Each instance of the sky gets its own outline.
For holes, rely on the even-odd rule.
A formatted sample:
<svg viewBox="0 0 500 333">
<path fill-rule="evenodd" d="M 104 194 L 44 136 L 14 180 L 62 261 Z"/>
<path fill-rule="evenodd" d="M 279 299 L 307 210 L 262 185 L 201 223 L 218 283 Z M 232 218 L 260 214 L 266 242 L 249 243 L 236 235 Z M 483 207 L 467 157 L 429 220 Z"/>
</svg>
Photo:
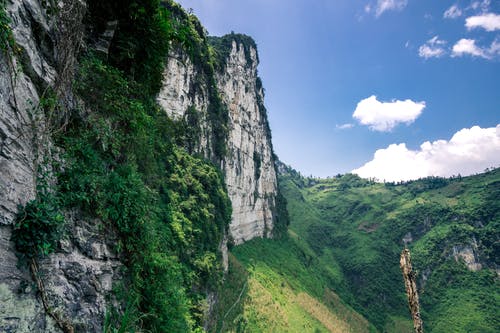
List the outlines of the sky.
<svg viewBox="0 0 500 333">
<path fill-rule="evenodd" d="M 406 180 L 429 176 L 466 175 L 481 172 L 487 168 L 500 166 L 500 0 L 494 0 L 278 0 L 180 0 L 180 4 L 198 16 L 210 35 L 221 36 L 232 31 L 252 36 L 257 44 L 260 61 L 258 70 L 266 93 L 265 102 L 271 127 L 275 152 L 281 160 L 307 176 L 328 177 L 353 171 L 363 177 L 391 181 Z"/>
</svg>

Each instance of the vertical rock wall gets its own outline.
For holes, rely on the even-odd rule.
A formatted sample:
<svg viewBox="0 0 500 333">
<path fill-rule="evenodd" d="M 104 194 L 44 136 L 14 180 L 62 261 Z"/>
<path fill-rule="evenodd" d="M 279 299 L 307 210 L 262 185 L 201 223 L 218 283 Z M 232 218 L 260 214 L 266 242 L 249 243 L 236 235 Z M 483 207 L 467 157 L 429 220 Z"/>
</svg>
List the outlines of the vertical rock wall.
<svg viewBox="0 0 500 333">
<path fill-rule="evenodd" d="M 13 244 L 10 240 L 12 228 L 17 211 L 17 207 L 34 198 L 36 185 L 35 154 L 33 143 L 35 134 L 32 127 L 33 106 L 39 102 L 39 94 L 31 78 L 20 69 L 20 59 L 2 51 L 0 57 L 0 220 L 0 305 L 0 332 L 31 332 L 52 331 L 53 323 L 45 317 L 42 305 L 37 299 L 31 287 L 31 278 L 29 272 L 18 267 L 18 262 Z M 36 2 L 33 6 L 20 0 L 9 5 L 7 9 L 12 21 L 12 29 L 19 47 L 25 50 L 24 56 L 33 61 L 33 66 L 28 69 L 35 73 L 46 73 L 49 79 L 53 73 L 35 46 L 32 30 L 33 25 L 47 26 L 42 10 Z"/>
<path fill-rule="evenodd" d="M 11 239 L 12 229 L 19 206 L 35 198 L 38 166 L 45 158 L 52 159 L 48 147 L 52 146 L 44 113 L 38 106 L 48 86 L 52 87 L 59 86 L 66 96 L 72 94 L 64 85 L 71 82 L 75 55 L 74 43 L 79 44 L 82 40 L 66 40 L 65 29 L 75 36 L 76 31 L 70 31 L 73 25 L 81 27 L 85 3 L 79 0 L 66 0 L 58 2 L 58 15 L 49 15 L 51 2 L 43 2 L 34 0 L 7 1 L 6 11 L 10 19 L 12 32 L 16 43 L 14 52 L 0 52 L 0 332 L 61 332 L 52 318 L 47 315 L 29 269 L 24 264 L 20 265 Z M 59 251 L 38 263 L 40 280 L 44 285 L 49 307 L 70 321 L 76 332 L 96 332 L 102 330 L 107 306 L 107 297 L 111 291 L 113 281 L 121 277 L 120 270 L 122 266 L 117 255 L 113 253 L 114 235 L 110 232 L 106 232 L 97 227 L 103 223 L 83 217 L 78 211 L 66 212 L 66 223 Z M 76 6 L 82 11 L 75 11 Z"/>
<path fill-rule="evenodd" d="M 189 108 L 191 108 L 200 115 L 200 132 L 197 139 L 199 143 L 195 148 L 195 152 L 199 153 L 208 158 L 212 155 L 211 146 L 211 129 L 208 117 L 208 111 L 209 99 L 207 87 L 199 83 L 202 79 L 203 75 L 194 65 L 187 54 L 181 49 L 175 49 L 168 55 L 166 65 L 163 74 L 163 83 L 157 98 L 158 103 L 168 114 L 173 120 L 180 120 L 184 119 Z"/>
<path fill-rule="evenodd" d="M 248 48 L 249 54 L 245 54 L 245 45 L 233 41 L 229 55 L 223 68 L 216 76 L 218 90 L 229 112 L 227 154 L 223 162 L 223 168 L 229 196 L 232 202 L 233 213 L 230 228 L 230 235 L 236 244 L 258 237 L 267 237 L 272 234 L 273 226 L 275 200 L 277 193 L 277 178 L 275 172 L 271 140 L 267 122 L 267 116 L 263 107 L 263 90 L 258 86 L 257 67 L 258 63 L 257 52 L 252 46 Z M 210 157 L 210 123 L 207 113 L 209 102 L 207 90 L 199 85 L 201 73 L 197 71 L 187 56 L 181 52 L 175 52 L 169 55 L 164 73 L 163 84 L 157 100 L 167 113 L 174 119 L 182 119 L 189 108 L 194 106 L 201 116 L 201 136 L 198 151 Z"/>
<path fill-rule="evenodd" d="M 244 45 L 233 41 L 231 51 L 224 70 L 217 78 L 219 89 L 222 93 L 222 97 L 229 110 L 229 125 L 228 154 L 224 164 L 224 169 L 229 196 L 232 200 L 233 212 L 230 233 L 235 243 L 238 244 L 256 237 L 267 237 L 272 235 L 275 200 L 277 193 L 277 181 L 274 164 L 271 139 L 267 124 L 266 114 L 261 104 L 263 100 L 263 90 L 257 86 L 257 51 L 252 47 L 248 48 L 249 56 L 245 54 Z"/>
<path fill-rule="evenodd" d="M 23 205 L 36 197 L 37 167 L 44 158 L 52 159 L 50 150 L 51 144 L 44 114 L 38 106 L 48 87 L 58 88 L 68 95 L 60 96 L 66 103 L 73 103 L 70 86 L 76 53 L 75 45 L 82 43 L 81 36 L 71 24 L 82 27 L 83 15 L 71 15 L 73 6 L 85 6 L 84 0 L 64 0 L 59 2 L 56 16 L 48 7 L 52 3 L 33 0 L 7 1 L 7 11 L 18 50 L 14 53 L 0 52 L 0 302 L 0 332 L 61 332 L 55 322 L 46 312 L 27 265 L 19 265 L 14 246 L 10 239 L 19 205 Z M 263 105 L 263 93 L 257 78 L 257 51 L 252 47 L 246 53 L 244 44 L 233 42 L 226 64 L 215 77 L 219 93 L 229 112 L 227 155 L 221 163 L 233 208 L 233 213 L 229 236 L 238 244 L 255 237 L 266 237 L 272 235 L 277 186 L 270 135 Z M 74 210 L 66 212 L 65 230 L 57 252 L 39 262 L 39 273 L 50 308 L 58 312 L 73 325 L 76 331 L 93 332 L 102 330 L 113 282 L 122 278 L 120 257 L 113 251 L 116 238 L 111 230 L 102 230 L 103 223 Z M 158 97 L 158 102 L 173 119 L 184 119 L 191 112 L 197 112 L 200 130 L 194 151 L 212 159 L 213 155 L 212 139 L 213 133 L 209 115 L 210 94 L 202 73 L 182 50 L 175 50 L 169 56 L 165 70 L 163 86 Z M 227 266 L 227 234 L 221 245 L 223 261 Z"/>
</svg>

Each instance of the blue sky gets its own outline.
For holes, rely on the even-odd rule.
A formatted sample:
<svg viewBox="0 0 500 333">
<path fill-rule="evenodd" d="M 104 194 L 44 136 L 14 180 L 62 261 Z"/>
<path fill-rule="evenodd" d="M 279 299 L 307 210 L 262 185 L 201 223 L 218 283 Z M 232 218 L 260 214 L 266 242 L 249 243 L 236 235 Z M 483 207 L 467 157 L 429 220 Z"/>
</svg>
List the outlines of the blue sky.
<svg viewBox="0 0 500 333">
<path fill-rule="evenodd" d="M 418 178 L 424 176 L 474 173 L 500 164 L 500 106 L 500 1 L 387 0 L 181 0 L 183 7 L 192 9 L 211 35 L 223 35 L 232 31 L 251 35 L 257 43 L 260 59 L 259 72 L 266 90 L 266 104 L 272 131 L 275 150 L 279 158 L 304 174 L 325 177 L 354 170 L 362 176 L 391 180 Z"/>
</svg>

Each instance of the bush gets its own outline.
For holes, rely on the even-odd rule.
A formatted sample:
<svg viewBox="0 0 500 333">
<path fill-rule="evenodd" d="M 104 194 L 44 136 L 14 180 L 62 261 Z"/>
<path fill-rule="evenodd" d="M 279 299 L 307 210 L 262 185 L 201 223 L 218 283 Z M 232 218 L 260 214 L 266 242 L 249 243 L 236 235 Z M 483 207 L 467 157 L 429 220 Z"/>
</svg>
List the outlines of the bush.
<svg viewBox="0 0 500 333">
<path fill-rule="evenodd" d="M 16 248 L 22 255 L 29 259 L 39 258 L 47 255 L 54 251 L 60 236 L 60 228 L 64 221 L 64 217 L 59 211 L 57 198 L 52 194 L 44 190 L 39 192 L 37 198 L 28 202 L 25 206 L 19 206 L 19 212 L 16 218 L 12 238 Z"/>
</svg>

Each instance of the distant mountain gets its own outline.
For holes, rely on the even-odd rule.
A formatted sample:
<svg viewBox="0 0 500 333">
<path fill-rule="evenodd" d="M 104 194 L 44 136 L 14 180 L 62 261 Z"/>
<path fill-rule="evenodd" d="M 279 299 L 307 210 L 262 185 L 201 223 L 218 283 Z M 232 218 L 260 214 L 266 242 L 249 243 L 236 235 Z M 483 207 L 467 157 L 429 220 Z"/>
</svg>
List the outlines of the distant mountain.
<svg viewBox="0 0 500 333">
<path fill-rule="evenodd" d="M 234 295 L 227 295 L 226 300 L 239 305 L 223 324 L 225 329 L 236 331 L 311 332 L 414 332 L 406 298 L 402 276 L 399 266 L 399 254 L 405 246 L 410 249 L 417 275 L 425 332 L 500 332 L 498 311 L 500 300 L 499 276 L 500 168 L 474 176 L 449 179 L 429 178 L 403 183 L 377 183 L 348 174 L 328 179 L 305 178 L 289 166 L 278 163 L 280 188 L 286 199 L 291 222 L 287 235 L 278 240 L 255 240 L 233 248 L 229 276 L 234 285 Z"/>
</svg>

